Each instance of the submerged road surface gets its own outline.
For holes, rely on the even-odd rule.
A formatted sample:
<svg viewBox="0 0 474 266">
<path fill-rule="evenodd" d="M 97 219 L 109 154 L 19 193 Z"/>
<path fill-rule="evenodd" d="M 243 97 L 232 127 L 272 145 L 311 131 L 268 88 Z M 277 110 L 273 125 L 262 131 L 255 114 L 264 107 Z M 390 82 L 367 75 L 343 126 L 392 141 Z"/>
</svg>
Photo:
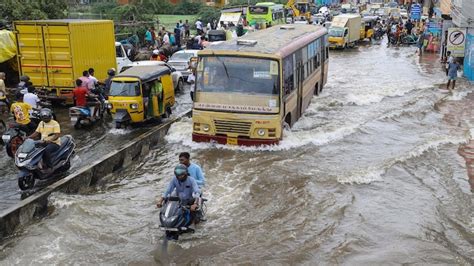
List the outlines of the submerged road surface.
<svg viewBox="0 0 474 266">
<path fill-rule="evenodd" d="M 54 108 L 58 121 L 61 126 L 62 134 L 69 134 L 73 136 L 76 142 L 76 156 L 73 158 L 71 172 L 83 166 L 99 160 L 110 152 L 117 149 L 121 145 L 147 131 L 150 126 L 160 124 L 156 123 L 142 127 L 122 129 L 115 129 L 111 116 L 105 115 L 105 120 L 92 127 L 78 130 L 74 129 L 69 117 L 67 108 Z M 14 164 L 14 160 L 7 156 L 4 145 L 0 145 L 0 211 L 6 209 L 16 203 L 21 199 L 21 193 L 18 187 L 17 180 L 17 169 Z M 186 86 L 184 92 L 177 92 L 176 97 L 177 104 L 174 106 L 172 118 L 190 109 L 192 103 L 189 93 L 189 86 Z"/>
<path fill-rule="evenodd" d="M 57 193 L 52 196 L 52 214 L 2 244 L 0 257 L 2 263 L 35 264 L 67 263 L 86 264 L 165 264 L 171 262 L 178 264 L 300 264 L 341 264 L 352 265 L 393 263 L 446 264 L 474 264 L 473 204 L 467 176 L 465 159 L 458 154 L 458 147 L 466 142 L 474 119 L 463 110 L 473 107 L 460 105 L 473 88 L 462 82 L 452 97 L 438 90 L 446 80 L 436 55 L 425 55 L 421 60 L 416 56 L 414 47 L 388 48 L 384 45 L 373 44 L 342 52 L 331 52 L 329 81 L 322 95 L 314 98 L 303 118 L 299 120 L 279 146 L 255 148 L 230 147 L 191 143 L 191 119 L 174 124 L 167 136 L 167 142 L 154 149 L 142 163 L 126 170 L 106 185 L 87 195 L 68 195 Z M 158 211 L 154 205 L 155 197 L 164 190 L 181 151 L 191 151 L 193 160 L 203 165 L 208 181 L 204 194 L 209 198 L 207 221 L 199 226 L 195 234 L 183 236 L 178 243 L 163 244 L 163 233 L 158 230 Z"/>
</svg>

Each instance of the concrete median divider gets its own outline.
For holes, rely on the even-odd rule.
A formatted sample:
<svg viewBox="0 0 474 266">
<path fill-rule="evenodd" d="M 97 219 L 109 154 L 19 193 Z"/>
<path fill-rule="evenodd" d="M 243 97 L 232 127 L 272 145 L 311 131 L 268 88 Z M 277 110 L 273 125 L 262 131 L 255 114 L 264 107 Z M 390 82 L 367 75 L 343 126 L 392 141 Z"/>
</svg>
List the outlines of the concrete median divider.
<svg viewBox="0 0 474 266">
<path fill-rule="evenodd" d="M 95 185 L 100 179 L 121 169 L 125 168 L 138 161 L 144 156 L 165 137 L 171 125 L 175 122 L 191 114 L 190 110 L 169 121 L 154 127 L 149 131 L 143 134 L 106 155 L 102 160 L 83 167 L 78 169 L 73 173 L 58 181 L 48 186 L 36 193 L 14 205 L 8 209 L 0 213 L 0 239 L 3 239 L 13 234 L 19 229 L 29 224 L 38 218 L 46 214 L 48 205 L 48 199 L 51 193 L 58 191 L 66 193 L 79 193 L 83 190 Z"/>
</svg>

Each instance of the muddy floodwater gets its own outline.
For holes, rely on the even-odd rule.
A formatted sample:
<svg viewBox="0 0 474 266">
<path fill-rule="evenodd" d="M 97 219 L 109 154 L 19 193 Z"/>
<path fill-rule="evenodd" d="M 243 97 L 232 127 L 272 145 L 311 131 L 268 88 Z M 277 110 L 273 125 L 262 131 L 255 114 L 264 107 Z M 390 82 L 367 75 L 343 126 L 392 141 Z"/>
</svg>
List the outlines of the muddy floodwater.
<svg viewBox="0 0 474 266">
<path fill-rule="evenodd" d="M 328 83 L 320 96 L 313 98 L 310 107 L 278 146 L 254 148 L 231 147 L 191 143 L 192 119 L 185 119 L 172 126 L 164 143 L 156 147 L 140 164 L 132 166 L 85 195 L 71 195 L 56 193 L 51 196 L 51 214 L 1 244 L 0 264 L 127 264 L 138 265 L 169 264 L 311 264 L 379 265 L 388 263 L 447 264 L 474 265 L 473 197 L 469 186 L 465 160 L 457 151 L 474 133 L 474 120 L 469 93 L 474 88 L 460 79 L 457 90 L 452 96 L 438 90 L 447 79 L 436 55 L 427 54 L 421 59 L 415 55 L 415 47 L 388 47 L 375 43 L 344 51 L 331 52 Z M 170 180 L 178 155 L 181 151 L 190 151 L 193 161 L 202 165 L 208 181 L 203 193 L 209 200 L 207 206 L 207 222 L 198 225 L 196 233 L 182 236 L 178 242 L 164 243 L 163 233 L 159 230 L 158 213 L 154 201 Z M 108 135 L 80 156 L 86 163 L 88 154 L 101 154 L 97 149 L 114 149 L 118 142 L 125 142 L 130 135 L 111 136 L 109 127 L 95 129 Z M 89 142 L 90 137 L 78 136 L 80 142 Z M 19 194 L 16 188 L 3 193 Z M 2 167 L 9 163 L 1 159 Z"/>
</svg>

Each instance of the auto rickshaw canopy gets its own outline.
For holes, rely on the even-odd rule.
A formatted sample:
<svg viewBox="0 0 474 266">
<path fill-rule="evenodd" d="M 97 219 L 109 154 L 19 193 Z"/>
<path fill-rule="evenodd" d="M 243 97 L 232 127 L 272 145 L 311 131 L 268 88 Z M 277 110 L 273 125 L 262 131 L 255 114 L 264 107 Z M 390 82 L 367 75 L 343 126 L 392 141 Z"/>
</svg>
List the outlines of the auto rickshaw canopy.
<svg viewBox="0 0 474 266">
<path fill-rule="evenodd" d="M 134 66 L 115 76 L 115 78 L 135 78 L 140 79 L 143 83 L 150 81 L 155 80 L 159 78 L 164 75 L 168 75 L 172 73 L 169 67 L 165 66 L 149 66 L 143 65 L 141 66 Z"/>
</svg>

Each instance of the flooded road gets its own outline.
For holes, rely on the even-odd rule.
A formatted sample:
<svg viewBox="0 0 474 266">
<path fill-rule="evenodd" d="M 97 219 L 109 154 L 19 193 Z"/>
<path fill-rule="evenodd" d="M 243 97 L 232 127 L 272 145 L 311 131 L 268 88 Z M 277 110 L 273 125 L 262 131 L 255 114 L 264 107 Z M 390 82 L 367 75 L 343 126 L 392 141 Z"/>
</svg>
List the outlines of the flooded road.
<svg viewBox="0 0 474 266">
<path fill-rule="evenodd" d="M 465 160 L 458 153 L 458 148 L 468 140 L 474 120 L 464 100 L 473 87 L 460 81 L 453 97 L 438 90 L 446 78 L 436 55 L 425 55 L 421 60 L 416 56 L 414 47 L 389 48 L 375 44 L 346 51 L 331 52 L 328 84 L 320 97 L 315 97 L 305 114 L 286 135 L 281 144 L 273 147 L 247 148 L 191 143 L 191 119 L 173 124 L 164 143 L 151 152 L 141 163 L 123 171 L 89 195 L 69 195 L 57 193 L 52 196 L 52 214 L 4 242 L 0 254 L 1 262 L 7 264 L 96 264 L 199 264 L 343 264 L 350 265 L 394 263 L 447 264 L 474 264 L 473 202 L 467 177 Z M 159 231 L 158 212 L 154 205 L 155 197 L 164 191 L 181 151 L 191 151 L 192 159 L 203 166 L 208 182 L 204 192 L 208 200 L 207 221 L 199 226 L 195 234 L 183 236 L 178 243 L 168 243 L 167 251 L 163 250 L 163 233 Z"/>
<path fill-rule="evenodd" d="M 79 130 L 76 130 L 70 122 L 67 108 L 58 108 L 54 108 L 57 118 L 61 126 L 62 134 L 68 134 L 72 135 L 76 142 L 76 156 L 73 158 L 71 172 L 81 167 L 98 160 L 112 151 L 114 151 L 129 140 L 142 134 L 148 130 L 149 126 L 123 129 L 115 129 L 114 124 L 110 116 L 106 115 L 105 120 L 92 127 Z M 17 169 L 14 164 L 14 160 L 6 155 L 5 146 L 0 146 L 0 211 L 6 209 L 20 200 L 21 194 L 17 182 Z M 176 96 L 177 105 L 173 109 L 172 118 L 190 109 L 192 103 L 189 94 L 189 87 L 187 86 L 184 92 L 178 92 Z"/>
</svg>

